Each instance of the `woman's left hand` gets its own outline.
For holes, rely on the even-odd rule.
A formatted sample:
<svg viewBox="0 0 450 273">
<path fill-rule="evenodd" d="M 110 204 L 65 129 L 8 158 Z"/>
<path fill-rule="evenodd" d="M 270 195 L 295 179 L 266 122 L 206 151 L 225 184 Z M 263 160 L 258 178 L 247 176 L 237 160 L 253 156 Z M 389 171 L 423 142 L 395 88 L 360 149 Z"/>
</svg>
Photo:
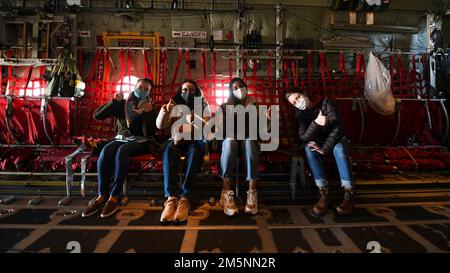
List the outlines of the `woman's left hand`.
<svg viewBox="0 0 450 273">
<path fill-rule="evenodd" d="M 133 109 L 133 111 L 139 115 L 141 115 L 145 112 L 149 112 L 153 110 L 153 104 L 150 102 L 146 102 L 148 103 L 144 103 L 139 109 Z"/>
<path fill-rule="evenodd" d="M 145 103 L 143 109 L 144 112 L 149 112 L 153 110 L 153 106 L 152 102 L 147 102 L 149 103 Z"/>
</svg>

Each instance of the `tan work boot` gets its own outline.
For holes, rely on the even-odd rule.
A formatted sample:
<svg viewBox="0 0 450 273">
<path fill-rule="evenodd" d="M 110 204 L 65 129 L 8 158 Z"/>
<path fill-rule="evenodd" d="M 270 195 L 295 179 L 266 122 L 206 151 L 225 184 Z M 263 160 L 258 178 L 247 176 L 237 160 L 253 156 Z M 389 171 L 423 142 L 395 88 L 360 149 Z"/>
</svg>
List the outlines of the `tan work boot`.
<svg viewBox="0 0 450 273">
<path fill-rule="evenodd" d="M 247 198 L 245 208 L 244 210 L 246 214 L 255 215 L 258 213 L 258 209 L 257 192 L 256 190 L 249 189 L 249 191 L 247 191 Z"/>
<path fill-rule="evenodd" d="M 168 197 L 168 198 L 164 204 L 164 208 L 162 213 L 161 215 L 160 222 L 163 223 L 173 221 L 174 217 L 177 207 L 177 197 Z"/>
<path fill-rule="evenodd" d="M 324 187 L 320 188 L 319 187 L 320 199 L 317 203 L 316 203 L 312 209 L 312 213 L 316 216 L 322 216 L 326 214 L 328 207 L 329 202 L 328 197 L 328 189 Z"/>
<path fill-rule="evenodd" d="M 234 192 L 230 190 L 222 190 L 220 201 L 220 205 L 223 207 L 223 211 L 225 215 L 229 216 L 233 216 L 238 214 L 238 209 L 235 203 L 234 196 Z"/>
<path fill-rule="evenodd" d="M 350 188 L 345 188 L 345 191 L 343 199 L 339 206 L 336 209 L 337 213 L 341 215 L 348 215 L 352 213 L 354 206 L 354 195 L 355 195 L 354 191 Z"/>
<path fill-rule="evenodd" d="M 174 221 L 177 222 L 183 222 L 187 221 L 189 213 L 190 207 L 190 202 L 188 198 L 182 197 L 178 200 L 177 206 L 176 213 L 175 211 Z"/>
</svg>

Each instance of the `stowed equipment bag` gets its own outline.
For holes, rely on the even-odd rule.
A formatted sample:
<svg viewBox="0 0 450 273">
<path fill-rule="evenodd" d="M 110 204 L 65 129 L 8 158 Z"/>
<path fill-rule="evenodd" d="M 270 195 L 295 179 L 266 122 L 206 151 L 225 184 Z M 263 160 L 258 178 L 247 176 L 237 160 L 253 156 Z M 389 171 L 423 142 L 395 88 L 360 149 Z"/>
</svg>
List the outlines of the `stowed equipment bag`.
<svg viewBox="0 0 450 273">
<path fill-rule="evenodd" d="M 365 78 L 365 87 L 364 92 L 365 96 L 368 101 L 369 105 L 373 110 L 382 115 L 391 115 L 395 113 L 396 104 L 393 95 L 391 91 L 391 78 L 390 73 L 385 67 L 381 61 L 371 53 L 370 54 L 369 61 L 367 67 Z"/>
</svg>

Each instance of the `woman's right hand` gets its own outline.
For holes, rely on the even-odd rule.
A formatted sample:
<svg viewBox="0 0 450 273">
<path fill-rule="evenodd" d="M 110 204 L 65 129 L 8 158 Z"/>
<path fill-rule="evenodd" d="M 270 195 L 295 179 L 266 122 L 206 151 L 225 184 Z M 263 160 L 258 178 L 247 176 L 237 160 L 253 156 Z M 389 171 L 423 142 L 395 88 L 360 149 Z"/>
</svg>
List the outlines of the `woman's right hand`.
<svg viewBox="0 0 450 273">
<path fill-rule="evenodd" d="M 315 123 L 321 126 L 324 126 L 326 124 L 327 120 L 327 116 L 323 115 L 323 114 L 320 109 L 319 114 L 315 120 Z"/>
<path fill-rule="evenodd" d="M 122 92 L 119 92 L 115 94 L 114 99 L 115 100 L 119 102 L 124 99 L 124 96 Z"/>
<path fill-rule="evenodd" d="M 171 112 L 174 106 L 175 106 L 173 101 L 172 100 L 171 98 L 170 101 L 166 104 L 163 105 L 162 108 L 164 112 Z"/>
</svg>

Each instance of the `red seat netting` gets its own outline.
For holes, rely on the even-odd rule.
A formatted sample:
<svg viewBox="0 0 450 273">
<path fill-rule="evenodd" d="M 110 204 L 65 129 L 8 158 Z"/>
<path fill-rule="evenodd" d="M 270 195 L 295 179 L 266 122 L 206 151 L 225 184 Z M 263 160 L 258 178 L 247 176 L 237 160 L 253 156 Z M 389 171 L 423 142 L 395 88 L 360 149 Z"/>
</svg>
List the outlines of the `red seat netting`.
<svg viewBox="0 0 450 273">
<path fill-rule="evenodd" d="M 308 52 L 304 54 L 284 53 L 296 57 L 302 56 L 304 60 L 284 59 L 282 67 L 283 77 L 277 81 L 274 76 L 275 59 L 259 60 L 255 52 L 244 52 L 243 77 L 249 87 L 249 94 L 261 105 L 280 105 L 280 151 L 288 151 L 297 140 L 297 130 L 293 116 L 293 109 L 284 98 L 287 89 L 294 86 L 299 87 L 311 94 L 320 97 L 327 96 L 335 100 L 344 122 L 346 133 L 353 145 L 405 145 L 413 138 L 421 145 L 436 145 L 441 143 L 444 124 L 444 119 L 441 104 L 431 101 L 427 104 L 431 118 L 428 122 L 425 103 L 415 100 L 404 100 L 399 104 L 400 120 L 399 129 L 397 116 L 382 116 L 374 112 L 364 103 L 355 99 L 364 97 L 365 60 L 362 53 L 352 57 L 356 65 L 349 68 L 350 61 L 346 60 L 347 56 L 343 53 L 334 56 L 323 53 L 315 54 Z M 115 92 L 124 88 L 130 90 L 132 82 L 123 80 L 132 75 L 136 77 L 148 77 L 160 83 L 153 89 L 152 98 L 157 108 L 168 101 L 176 92 L 181 81 L 187 78 L 196 80 L 202 88 L 213 113 L 228 95 L 228 84 L 236 69 L 232 52 L 204 51 L 191 52 L 186 50 L 160 50 L 160 63 L 158 69 L 152 66 L 152 51 L 98 49 L 94 54 L 80 52 L 78 57 L 80 69 L 86 82 L 86 96 L 77 102 L 66 99 L 53 99 L 49 101 L 46 119 L 49 135 L 53 144 L 68 144 L 77 139 L 87 142 L 93 142 L 114 136 L 112 120 L 96 121 L 92 118 L 93 111 L 99 106 L 112 99 Z M 5 67 L 8 77 L 0 79 L 2 86 L 1 95 L 15 95 L 12 101 L 13 114 L 9 120 L 11 131 L 7 129 L 6 118 L 7 101 L 5 97 L 0 98 L 0 143 L 13 144 L 17 140 L 23 144 L 50 144 L 45 133 L 40 111 L 41 101 L 29 97 L 37 94 L 29 92 L 41 92 L 46 83 L 42 79 L 45 68 L 33 69 L 31 73 L 30 84 L 24 89 L 30 70 L 26 68 L 19 70 L 12 67 Z M 400 55 L 389 55 L 388 64 L 392 79 L 392 92 L 397 99 L 428 98 L 429 90 L 425 84 L 423 75 L 416 71 L 416 61 L 424 62 L 424 57 L 411 56 L 408 69 L 403 65 L 404 61 Z M 272 153 L 274 158 L 289 160 L 284 154 Z M 3 161 L 9 152 L 5 150 L 0 156 Z M 191 68 L 193 60 L 202 67 Z M 328 63 L 338 64 L 331 68 Z M 154 76 L 154 71 L 159 71 L 158 75 Z M 226 62 L 223 57 L 229 57 Z"/>
</svg>

